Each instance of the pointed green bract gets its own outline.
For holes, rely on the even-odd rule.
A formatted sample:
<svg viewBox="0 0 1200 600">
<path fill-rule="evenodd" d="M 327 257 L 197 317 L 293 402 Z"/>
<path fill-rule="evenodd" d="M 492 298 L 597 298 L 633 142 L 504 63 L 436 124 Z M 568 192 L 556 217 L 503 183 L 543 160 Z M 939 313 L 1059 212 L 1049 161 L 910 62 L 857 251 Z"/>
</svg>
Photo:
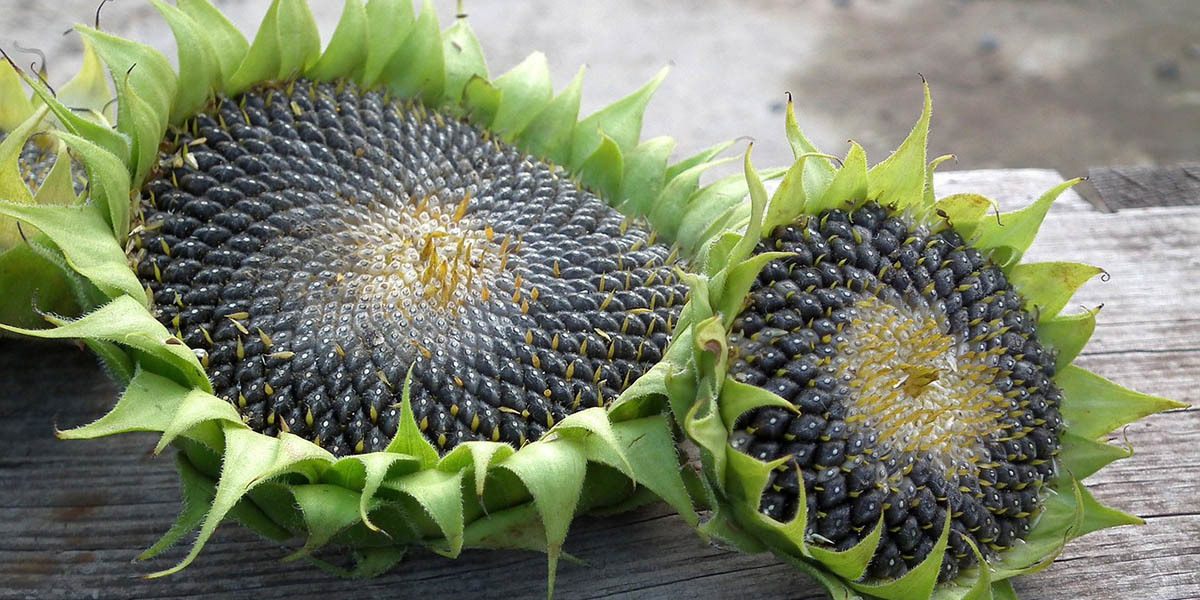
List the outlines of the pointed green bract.
<svg viewBox="0 0 1200 600">
<path fill-rule="evenodd" d="M 0 61 L 0 132 L 10 132 L 18 127 L 33 114 L 34 106 L 24 88 L 20 76 L 11 63 L 4 61 Z"/>
<path fill-rule="evenodd" d="M 1094 439 L 1143 417 L 1167 410 L 1185 408 L 1186 404 L 1152 396 L 1126 389 L 1104 378 L 1076 366 L 1071 365 L 1061 370 L 1054 380 L 1062 389 L 1065 397 L 1062 408 L 1063 417 L 1068 421 L 1069 431 L 1083 438 Z"/>
<path fill-rule="evenodd" d="M 1056 366 L 1060 370 L 1070 364 L 1080 353 L 1095 330 L 1097 310 L 1083 312 L 1067 315 L 1060 315 L 1048 320 L 1044 320 L 1038 324 L 1038 334 L 1041 340 L 1057 351 Z"/>
<path fill-rule="evenodd" d="M 500 91 L 501 97 L 497 113 L 490 126 L 508 139 L 515 139 L 550 101 L 553 93 L 548 64 L 545 55 L 536 51 L 511 70 L 495 80 L 494 85 Z"/>
<path fill-rule="evenodd" d="M 208 38 L 198 28 L 198 24 L 177 7 L 167 4 L 161 0 L 153 0 L 151 2 L 171 27 L 177 44 L 180 80 L 188 84 L 178 86 L 172 107 L 171 122 L 178 123 L 199 110 L 208 102 L 211 89 L 219 85 L 221 76 L 221 68 L 216 52 Z"/>
<path fill-rule="evenodd" d="M 306 3 L 300 0 L 274 0 L 245 56 L 226 82 L 225 92 L 231 95 L 239 94 L 258 82 L 286 79 L 295 76 L 314 63 L 319 57 L 320 43 L 316 25 Z"/>
<path fill-rule="evenodd" d="M 203 32 L 215 54 L 220 70 L 220 84 L 217 88 L 223 91 L 228 89 L 229 84 L 249 49 L 249 44 L 243 34 L 217 9 L 207 0 L 178 0 L 177 5 L 195 24 L 197 29 Z"/>
<path fill-rule="evenodd" d="M 994 261 L 1007 271 L 1019 262 L 1024 253 L 1032 243 L 1045 217 L 1054 201 L 1064 192 L 1079 183 L 1083 179 L 1072 179 L 1056 186 L 1044 194 L 1032 204 L 1018 211 L 998 215 L 996 219 L 981 219 L 974 233 L 977 238 L 973 245 L 983 251 L 990 251 Z"/>
<path fill-rule="evenodd" d="M 600 110 L 579 122 L 575 130 L 570 157 L 572 165 L 578 167 L 590 156 L 600 144 L 603 136 L 607 135 L 624 151 L 633 150 L 640 135 L 645 108 L 654 92 L 665 78 L 668 70 L 664 68 L 653 79 L 638 90 L 626 97 Z"/>
<path fill-rule="evenodd" d="M 1009 275 L 1010 281 L 1013 285 L 1025 298 L 1027 308 L 1039 316 L 1039 322 L 1048 321 L 1057 315 L 1069 301 L 1077 289 L 1093 277 L 1104 272 L 1101 268 L 1075 263 L 1057 262 L 1024 263 L 1014 266 Z"/>
</svg>

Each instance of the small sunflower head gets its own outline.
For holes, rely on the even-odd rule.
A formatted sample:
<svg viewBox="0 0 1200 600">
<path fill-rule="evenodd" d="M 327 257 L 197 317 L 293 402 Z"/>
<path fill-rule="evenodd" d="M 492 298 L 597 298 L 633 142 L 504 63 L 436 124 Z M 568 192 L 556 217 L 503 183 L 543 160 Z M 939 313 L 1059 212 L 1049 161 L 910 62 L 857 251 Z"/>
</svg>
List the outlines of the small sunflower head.
<svg viewBox="0 0 1200 600">
<path fill-rule="evenodd" d="M 1068 540 L 1100 527 L 1137 522 L 1136 518 L 1098 504 L 1078 481 L 1123 453 L 1096 440 L 1114 428 L 1176 404 L 1127 391 L 1071 364 L 1090 334 L 1095 314 L 1059 315 L 1073 291 L 1101 270 L 1072 263 L 1021 263 L 1053 199 L 1077 181 L 1063 183 L 1023 210 L 993 216 L 991 201 L 972 194 L 935 200 L 931 172 L 944 157 L 927 163 L 925 149 L 931 107 L 927 89 L 925 110 L 909 138 L 889 159 L 869 169 L 862 149 L 855 143 L 843 161 L 817 152 L 797 128 L 790 104 L 786 129 L 797 158 L 769 199 L 747 155 L 746 172 L 752 201 L 744 235 L 724 234 L 709 247 L 708 277 L 693 280 L 693 297 L 682 318 L 689 325 L 696 378 L 679 377 L 673 384 L 673 408 L 685 432 L 699 445 L 716 515 L 703 529 L 748 549 L 768 548 L 811 574 L 839 597 L 857 594 L 883 598 L 988 597 L 1008 588 L 1007 579 L 1052 560 Z M 1098 422 L 1094 406 L 1115 401 L 1122 408 Z M 1082 458 L 1095 450 L 1109 458 L 1099 465 Z"/>
</svg>

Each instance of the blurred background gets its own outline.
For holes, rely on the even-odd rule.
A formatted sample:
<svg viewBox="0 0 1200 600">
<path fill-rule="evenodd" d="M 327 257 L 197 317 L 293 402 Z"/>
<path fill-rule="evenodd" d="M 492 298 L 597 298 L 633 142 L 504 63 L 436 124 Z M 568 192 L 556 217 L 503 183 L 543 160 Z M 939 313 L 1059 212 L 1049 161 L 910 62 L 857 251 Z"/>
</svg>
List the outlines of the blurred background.
<svg viewBox="0 0 1200 600">
<path fill-rule="evenodd" d="M 877 162 L 903 138 L 920 111 L 920 72 L 931 82 L 935 105 L 931 153 L 956 153 L 959 163 L 942 168 L 1042 167 L 1056 169 L 1066 176 L 1085 175 L 1090 167 L 1186 164 L 1200 174 L 1200 3 L 1198 0 L 646 0 L 532 1 L 467 0 L 465 8 L 488 56 L 493 75 L 505 71 L 534 49 L 547 53 L 557 86 L 565 85 L 581 63 L 589 66 L 583 109 L 587 113 L 639 86 L 665 64 L 673 70 L 648 112 L 644 134 L 676 136 L 681 155 L 725 139 L 748 135 L 757 141 L 755 159 L 760 166 L 791 161 L 782 132 L 785 91 L 794 94 L 801 125 L 822 150 L 843 155 L 848 138 L 862 143 Z M 73 22 L 92 22 L 99 0 L 61 0 L 52 3 L 0 0 L 0 43 L 11 52 L 20 46 L 40 48 L 48 55 L 51 82 L 66 81 L 78 65 L 80 36 L 64 32 Z M 147 2 L 115 0 L 102 7 L 101 28 L 150 43 L 174 57 L 170 32 Z M 254 31 L 270 0 L 215 0 L 244 31 Z M 311 3 L 327 40 L 340 13 L 341 2 L 318 0 Z M 451 23 L 457 9 L 453 0 L 437 0 L 443 24 Z M 28 64 L 38 57 L 14 52 Z"/>
</svg>

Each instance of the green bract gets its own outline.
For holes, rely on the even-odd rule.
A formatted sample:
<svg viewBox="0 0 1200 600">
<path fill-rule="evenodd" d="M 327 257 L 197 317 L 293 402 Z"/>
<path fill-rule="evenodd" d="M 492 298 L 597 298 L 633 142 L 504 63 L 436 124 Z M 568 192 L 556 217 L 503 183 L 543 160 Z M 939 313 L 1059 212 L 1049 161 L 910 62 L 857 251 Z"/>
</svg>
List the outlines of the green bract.
<svg viewBox="0 0 1200 600">
<path fill-rule="evenodd" d="M 352 575 L 378 574 L 396 563 L 410 545 L 421 545 L 451 557 L 470 547 L 513 547 L 545 550 L 550 558 L 550 582 L 569 524 L 578 512 L 641 502 L 648 492 L 675 504 L 688 520 L 696 521 L 679 472 L 675 444 L 666 417 L 651 398 L 662 395 L 663 369 L 653 369 L 623 395 L 621 416 L 593 407 L 561 420 L 542 439 L 518 449 L 502 443 L 471 441 L 441 456 L 413 420 L 406 381 L 399 432 L 384 451 L 339 458 L 311 442 L 286 432 L 274 438 L 251 431 L 233 406 L 217 397 L 196 354 L 151 315 L 147 292 L 128 265 L 127 248 L 141 187 L 160 162 L 159 147 L 170 126 L 182 123 L 220 96 L 232 97 L 256 85 L 294 80 L 347 81 L 463 117 L 530 154 L 566 167 L 580 182 L 626 213 L 660 224 L 687 257 L 696 255 L 722 223 L 738 220 L 746 188 L 740 175 L 702 188 L 697 180 L 726 144 L 671 165 L 668 160 L 675 143 L 666 137 L 639 141 L 643 110 L 663 75 L 623 99 L 579 121 L 582 73 L 555 95 L 544 56 L 536 53 L 502 77 L 489 78 L 480 46 L 464 18 L 442 31 L 429 2 L 417 15 L 408 0 L 348 0 L 333 37 L 323 51 L 312 16 L 303 0 L 275 0 L 251 43 L 207 0 L 180 0 L 176 6 L 151 0 L 175 33 L 179 54 L 179 73 L 153 48 L 79 25 L 87 49 L 84 71 L 57 92 L 8 63 L 0 65 L 0 126 L 9 134 L 0 150 L 0 225 L 0 285 L 5 290 L 2 317 L 5 331 L 39 338 L 84 340 L 126 389 L 112 411 L 94 423 L 59 433 L 63 439 L 89 439 L 130 431 L 161 432 L 157 451 L 176 445 L 186 504 L 176 525 L 142 557 L 152 557 L 198 530 L 191 552 L 177 565 L 155 575 L 171 574 L 191 563 L 221 521 L 232 517 L 272 539 L 304 538 L 304 544 L 290 558 L 307 557 L 326 544 L 353 549 L 356 560 Z M 21 146 L 41 126 L 61 147 L 57 165 L 37 194 L 30 193 L 15 159 Z M 81 201 L 70 187 L 68 156 L 87 169 L 87 193 Z M 22 222 L 28 243 L 8 233 Z M 21 87 L 21 77 L 34 93 L 31 101 Z"/>
<path fill-rule="evenodd" d="M 1054 198 L 1080 180 L 1066 181 L 1020 211 L 995 215 L 992 201 L 974 194 L 935 199 L 931 174 L 942 158 L 929 161 L 925 153 L 931 106 L 927 87 L 924 110 L 912 133 L 889 158 L 869 169 L 863 149 L 854 143 L 843 161 L 818 153 L 799 130 L 789 104 L 786 131 L 797 159 L 770 198 L 746 155 L 745 167 L 752 207 L 742 234 L 727 232 L 713 240 L 705 275 L 692 278 L 692 296 L 680 321 L 690 329 L 677 331 L 676 344 L 690 343 L 687 360 L 673 365 L 665 377 L 676 422 L 700 450 L 706 502 L 714 512 L 700 530 L 749 552 L 769 550 L 813 577 L 836 598 L 1015 598 L 1009 579 L 1047 567 L 1070 540 L 1101 528 L 1141 522 L 1137 518 L 1096 502 L 1080 481 L 1112 461 L 1130 455 L 1128 450 L 1104 443 L 1107 433 L 1147 415 L 1182 405 L 1130 391 L 1070 363 L 1093 333 L 1095 313 L 1059 314 L 1075 290 L 1101 270 L 1072 263 L 1021 263 Z M 873 528 L 868 523 L 854 545 L 838 549 L 812 531 L 803 484 L 795 517 L 780 521 L 760 513 L 760 501 L 774 470 L 784 469 L 792 455 L 764 462 L 732 446 L 737 419 L 753 409 L 799 412 L 792 402 L 761 387 L 736 381 L 731 374 L 731 331 L 761 270 L 771 261 L 790 256 L 783 252 L 754 252 L 760 240 L 779 228 L 832 209 L 855 210 L 870 203 L 936 231 L 950 227 L 999 267 L 1037 318 L 1037 338 L 1057 352 L 1057 372 L 1053 380 L 1064 396 L 1059 407 L 1064 423 L 1056 473 L 1029 535 L 981 567 L 967 569 L 939 585 L 938 579 L 951 531 L 948 507 L 934 545 L 925 559 L 898 578 L 877 580 L 866 575 L 884 529 L 882 517 Z M 967 539 L 978 561 L 984 562 L 980 549 Z"/>
</svg>

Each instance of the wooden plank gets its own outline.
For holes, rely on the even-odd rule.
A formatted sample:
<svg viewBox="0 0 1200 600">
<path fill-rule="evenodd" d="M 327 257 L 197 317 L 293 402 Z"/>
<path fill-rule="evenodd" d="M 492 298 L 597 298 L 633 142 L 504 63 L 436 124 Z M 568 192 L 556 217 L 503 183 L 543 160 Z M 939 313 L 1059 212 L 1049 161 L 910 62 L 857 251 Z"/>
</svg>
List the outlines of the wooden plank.
<svg viewBox="0 0 1200 600">
<path fill-rule="evenodd" d="M 342 581 L 302 564 L 277 562 L 288 551 L 234 526 L 223 526 L 195 564 L 179 575 L 155 581 L 140 578 L 181 558 L 183 547 L 147 565 L 130 562 L 170 526 L 177 509 L 177 480 L 170 457 L 151 457 L 152 437 L 133 435 L 92 442 L 61 442 L 53 439 L 53 427 L 78 425 L 101 415 L 118 392 L 83 351 L 69 347 L 0 340 L 0 455 L 0 572 L 0 598 L 80 598 L 226 597 L 252 594 L 257 598 L 339 597 L 343 595 L 543 597 L 546 572 L 544 557 L 530 553 L 468 552 L 456 562 L 417 551 L 392 573 L 370 581 Z M 1100 532 L 1073 543 L 1048 570 L 1019 580 L 1017 589 L 1029 598 L 1129 597 L 1200 598 L 1200 461 L 1200 400 L 1195 373 L 1200 372 L 1200 317 L 1195 316 L 1200 287 L 1194 249 L 1200 246 L 1200 209 L 1176 208 L 1126 210 L 1116 215 L 1088 211 L 1086 205 L 1054 209 L 1029 257 L 1036 260 L 1075 259 L 1106 266 L 1112 278 L 1087 285 L 1080 293 L 1078 304 L 1106 303 L 1095 338 L 1080 363 L 1127 386 L 1189 402 L 1194 408 L 1158 416 L 1130 427 L 1114 440 L 1133 444 L 1138 454 L 1097 474 L 1089 482 L 1098 498 L 1146 517 L 1147 525 Z M 556 594 L 562 598 L 760 597 L 813 599 L 825 597 L 811 581 L 768 556 L 746 556 L 709 546 L 660 506 L 613 517 L 581 519 L 573 528 L 566 549 L 588 565 L 562 564 Z M 1000 198 L 1007 207 L 1036 196 L 1038 185 Z M 988 189 L 977 180 L 973 189 Z"/>
<path fill-rule="evenodd" d="M 1189 162 L 1166 166 L 1128 166 L 1093 168 L 1088 171 L 1090 185 L 1096 190 L 1103 208 L 1113 211 L 1154 206 L 1200 206 L 1200 162 Z"/>
</svg>

